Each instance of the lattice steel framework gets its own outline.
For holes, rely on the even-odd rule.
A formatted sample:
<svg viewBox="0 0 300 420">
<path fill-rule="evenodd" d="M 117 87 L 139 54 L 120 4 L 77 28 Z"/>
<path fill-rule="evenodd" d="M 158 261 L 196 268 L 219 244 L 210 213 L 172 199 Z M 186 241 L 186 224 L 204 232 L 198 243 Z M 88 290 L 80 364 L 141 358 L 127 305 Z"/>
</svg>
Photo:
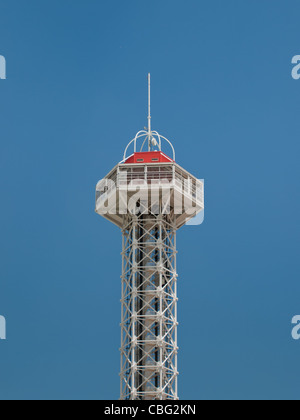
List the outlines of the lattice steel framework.
<svg viewBox="0 0 300 420">
<path fill-rule="evenodd" d="M 123 261 L 122 286 L 121 356 L 121 399 L 140 399 L 145 400 L 178 399 L 177 387 L 177 293 L 176 254 L 176 225 L 169 215 L 141 214 L 137 216 L 129 216 L 125 221 L 123 229 L 123 248 L 122 257 Z"/>
</svg>

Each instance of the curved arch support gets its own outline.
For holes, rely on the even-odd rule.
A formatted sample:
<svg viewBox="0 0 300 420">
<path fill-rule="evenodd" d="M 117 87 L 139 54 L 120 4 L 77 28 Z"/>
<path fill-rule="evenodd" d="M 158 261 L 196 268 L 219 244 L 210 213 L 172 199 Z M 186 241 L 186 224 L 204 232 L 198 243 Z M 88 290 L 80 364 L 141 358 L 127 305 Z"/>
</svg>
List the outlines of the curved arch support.
<svg viewBox="0 0 300 420">
<path fill-rule="evenodd" d="M 162 152 L 162 140 L 166 141 L 168 143 L 172 150 L 173 156 L 173 161 L 175 161 L 175 150 L 171 142 L 165 137 L 159 134 L 158 132 L 154 131 L 149 132 L 144 130 L 140 130 L 136 135 L 128 144 L 124 152 L 123 159 L 122 163 L 123 162 L 128 158 L 127 153 L 129 148 L 133 143 L 134 147 L 134 153 L 138 152 L 137 151 L 137 143 L 140 138 L 142 141 L 140 152 L 141 152 L 145 151 L 143 150 L 147 141 L 148 141 L 149 144 L 149 138 L 153 139 L 153 137 L 156 141 L 157 145 L 155 146 L 148 146 L 148 151 L 151 151 L 151 147 L 155 148 L 156 146 L 160 152 L 161 150 Z"/>
</svg>

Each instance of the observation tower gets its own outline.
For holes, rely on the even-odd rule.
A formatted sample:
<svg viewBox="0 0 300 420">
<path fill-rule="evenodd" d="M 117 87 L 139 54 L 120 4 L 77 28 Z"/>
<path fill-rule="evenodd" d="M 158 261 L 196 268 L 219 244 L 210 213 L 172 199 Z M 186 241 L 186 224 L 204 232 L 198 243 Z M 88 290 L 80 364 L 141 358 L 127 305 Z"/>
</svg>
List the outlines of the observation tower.
<svg viewBox="0 0 300 420">
<path fill-rule="evenodd" d="M 177 305 L 176 232 L 204 209 L 204 187 L 203 183 L 177 164 L 175 160 L 175 151 L 171 141 L 151 129 L 150 94 L 150 73 L 148 79 L 148 129 L 139 131 L 126 147 L 122 161 L 116 165 L 108 175 L 96 185 L 96 212 L 121 229 L 123 242 L 122 251 L 121 345 L 120 400 L 178 400 L 177 331 Z M 171 156 L 162 150 L 163 143 L 170 149 Z"/>
</svg>

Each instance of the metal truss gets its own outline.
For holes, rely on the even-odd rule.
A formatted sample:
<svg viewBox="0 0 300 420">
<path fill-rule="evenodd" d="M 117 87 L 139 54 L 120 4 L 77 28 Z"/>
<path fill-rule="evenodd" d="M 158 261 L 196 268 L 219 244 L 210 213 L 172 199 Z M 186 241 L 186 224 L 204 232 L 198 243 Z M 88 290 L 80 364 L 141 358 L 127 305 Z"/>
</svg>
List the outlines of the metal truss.
<svg viewBox="0 0 300 420">
<path fill-rule="evenodd" d="M 122 299 L 121 342 L 121 400 L 153 400 L 178 399 L 177 382 L 178 373 L 177 368 L 177 285 L 176 262 L 176 222 L 166 215 L 140 214 L 124 216 L 123 233 L 122 272 Z"/>
</svg>

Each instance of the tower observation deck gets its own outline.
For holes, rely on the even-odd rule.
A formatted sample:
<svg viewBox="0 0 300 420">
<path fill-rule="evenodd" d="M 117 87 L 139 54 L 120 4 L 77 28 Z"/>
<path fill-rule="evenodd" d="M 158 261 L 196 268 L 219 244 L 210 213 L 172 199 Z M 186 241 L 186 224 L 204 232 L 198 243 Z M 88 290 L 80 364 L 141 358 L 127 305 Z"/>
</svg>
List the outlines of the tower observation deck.
<svg viewBox="0 0 300 420">
<path fill-rule="evenodd" d="M 151 129 L 150 98 L 150 74 L 148 80 L 148 130 L 140 131 L 126 147 L 122 161 L 114 167 L 110 173 L 96 185 L 96 212 L 119 227 L 122 231 L 123 242 L 122 251 L 121 345 L 120 398 L 124 400 L 178 400 L 177 331 L 177 304 L 176 231 L 204 209 L 204 186 L 202 181 L 198 180 L 175 162 L 175 149 L 170 141 Z M 162 151 L 163 142 L 170 148 L 172 158 Z M 131 147 L 132 153 L 128 154 Z"/>
</svg>

